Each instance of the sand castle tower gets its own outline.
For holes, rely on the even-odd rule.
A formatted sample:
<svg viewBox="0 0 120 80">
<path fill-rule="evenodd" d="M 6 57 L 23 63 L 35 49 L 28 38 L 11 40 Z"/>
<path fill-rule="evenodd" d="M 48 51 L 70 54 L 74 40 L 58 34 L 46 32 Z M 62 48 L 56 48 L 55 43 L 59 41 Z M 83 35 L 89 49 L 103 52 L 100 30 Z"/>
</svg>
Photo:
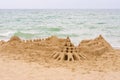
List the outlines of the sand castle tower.
<svg viewBox="0 0 120 80">
<path fill-rule="evenodd" d="M 21 42 L 21 39 L 17 36 L 12 36 L 8 42 L 13 42 L 14 41 Z"/>
<path fill-rule="evenodd" d="M 98 45 L 103 47 L 107 49 L 108 50 L 112 50 L 113 49 L 111 45 L 104 39 L 102 35 L 98 35 L 100 36 L 93 40 L 98 44 Z"/>
<path fill-rule="evenodd" d="M 64 45 L 60 50 L 61 51 L 55 51 L 52 55 L 53 58 L 60 61 L 79 61 L 80 59 L 84 59 L 84 57 L 80 54 L 78 50 L 71 42 L 68 36 Z"/>
<path fill-rule="evenodd" d="M 0 45 L 4 44 L 6 42 L 2 40 L 0 41 Z"/>
</svg>

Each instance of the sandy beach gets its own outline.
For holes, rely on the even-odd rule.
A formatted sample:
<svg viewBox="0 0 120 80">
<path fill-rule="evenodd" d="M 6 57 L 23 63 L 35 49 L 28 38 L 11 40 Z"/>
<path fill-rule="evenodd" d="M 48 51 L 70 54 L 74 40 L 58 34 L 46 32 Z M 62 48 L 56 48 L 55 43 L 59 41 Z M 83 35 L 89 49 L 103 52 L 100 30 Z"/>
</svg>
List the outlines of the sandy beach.
<svg viewBox="0 0 120 80">
<path fill-rule="evenodd" d="M 7 42 L 3 41 L 0 41 L 0 80 L 49 80 L 120 80 L 120 53 L 120 49 L 114 49 L 101 35 L 94 39 L 86 40 L 81 41 L 79 45 L 75 47 L 68 36 L 66 39 L 57 38 L 56 36 L 52 36 L 48 38 L 44 39 L 26 40 L 22 40 L 18 37 L 14 36 L 8 41 Z"/>
<path fill-rule="evenodd" d="M 46 67 L 42 65 L 39 65 L 35 63 L 28 64 L 30 63 L 25 63 L 22 61 L 11 60 L 5 59 L 7 60 L 3 59 L 0 59 L 0 66 L 1 64 L 0 69 L 0 79 L 3 80 L 17 80 L 15 79 L 20 80 L 67 80 L 65 79 L 70 80 L 118 80 L 120 79 L 119 75 L 120 77 L 120 71 L 111 71 L 103 72 L 95 71 L 91 71 L 81 70 L 81 69 L 73 71 L 70 69 L 65 68 L 61 67 L 54 68 L 50 67 Z"/>
</svg>

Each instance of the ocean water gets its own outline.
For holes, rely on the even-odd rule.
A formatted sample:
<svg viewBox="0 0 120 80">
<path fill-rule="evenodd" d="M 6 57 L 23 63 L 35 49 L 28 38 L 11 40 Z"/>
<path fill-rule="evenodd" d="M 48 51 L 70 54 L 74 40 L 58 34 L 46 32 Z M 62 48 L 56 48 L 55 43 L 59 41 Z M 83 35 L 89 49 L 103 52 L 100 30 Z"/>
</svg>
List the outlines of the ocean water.
<svg viewBox="0 0 120 80">
<path fill-rule="evenodd" d="M 8 40 L 11 36 L 15 35 L 18 36 L 23 39 L 43 38 L 53 35 L 55 35 L 62 38 L 69 36 L 74 44 L 78 45 L 81 40 L 88 39 L 92 39 L 96 37 L 101 34 L 113 47 L 120 47 L 120 10 L 79 10 L 49 10 L 45 9 L 37 10 L 6 10 L 2 9 L 1 11 L 0 9 L 0 40 Z"/>
</svg>

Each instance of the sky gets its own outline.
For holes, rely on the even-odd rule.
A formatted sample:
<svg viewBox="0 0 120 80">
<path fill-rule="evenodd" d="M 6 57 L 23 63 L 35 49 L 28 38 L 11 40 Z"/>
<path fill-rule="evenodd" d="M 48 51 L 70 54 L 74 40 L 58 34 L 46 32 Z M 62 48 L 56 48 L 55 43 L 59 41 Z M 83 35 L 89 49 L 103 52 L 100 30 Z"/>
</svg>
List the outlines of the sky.
<svg viewBox="0 0 120 80">
<path fill-rule="evenodd" d="M 120 9 L 120 0 L 0 0 L 0 9 Z"/>
</svg>

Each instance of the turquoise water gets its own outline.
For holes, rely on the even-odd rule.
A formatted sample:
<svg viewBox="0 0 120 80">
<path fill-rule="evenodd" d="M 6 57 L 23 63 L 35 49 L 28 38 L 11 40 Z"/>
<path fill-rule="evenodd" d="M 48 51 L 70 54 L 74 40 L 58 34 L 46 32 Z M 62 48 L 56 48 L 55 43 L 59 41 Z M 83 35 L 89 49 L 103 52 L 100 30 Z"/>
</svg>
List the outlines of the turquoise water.
<svg viewBox="0 0 120 80">
<path fill-rule="evenodd" d="M 75 42 L 76 46 L 81 40 L 85 39 L 89 39 L 97 37 L 100 34 L 102 34 L 105 38 L 107 41 L 111 43 L 113 47 L 120 47 L 120 10 L 0 10 L 0 39 L 3 40 L 8 40 L 11 36 L 16 35 L 22 38 L 23 39 L 43 38 L 53 35 L 56 35 L 63 38 L 67 36 L 70 36 L 71 39 L 74 44 Z"/>
</svg>

